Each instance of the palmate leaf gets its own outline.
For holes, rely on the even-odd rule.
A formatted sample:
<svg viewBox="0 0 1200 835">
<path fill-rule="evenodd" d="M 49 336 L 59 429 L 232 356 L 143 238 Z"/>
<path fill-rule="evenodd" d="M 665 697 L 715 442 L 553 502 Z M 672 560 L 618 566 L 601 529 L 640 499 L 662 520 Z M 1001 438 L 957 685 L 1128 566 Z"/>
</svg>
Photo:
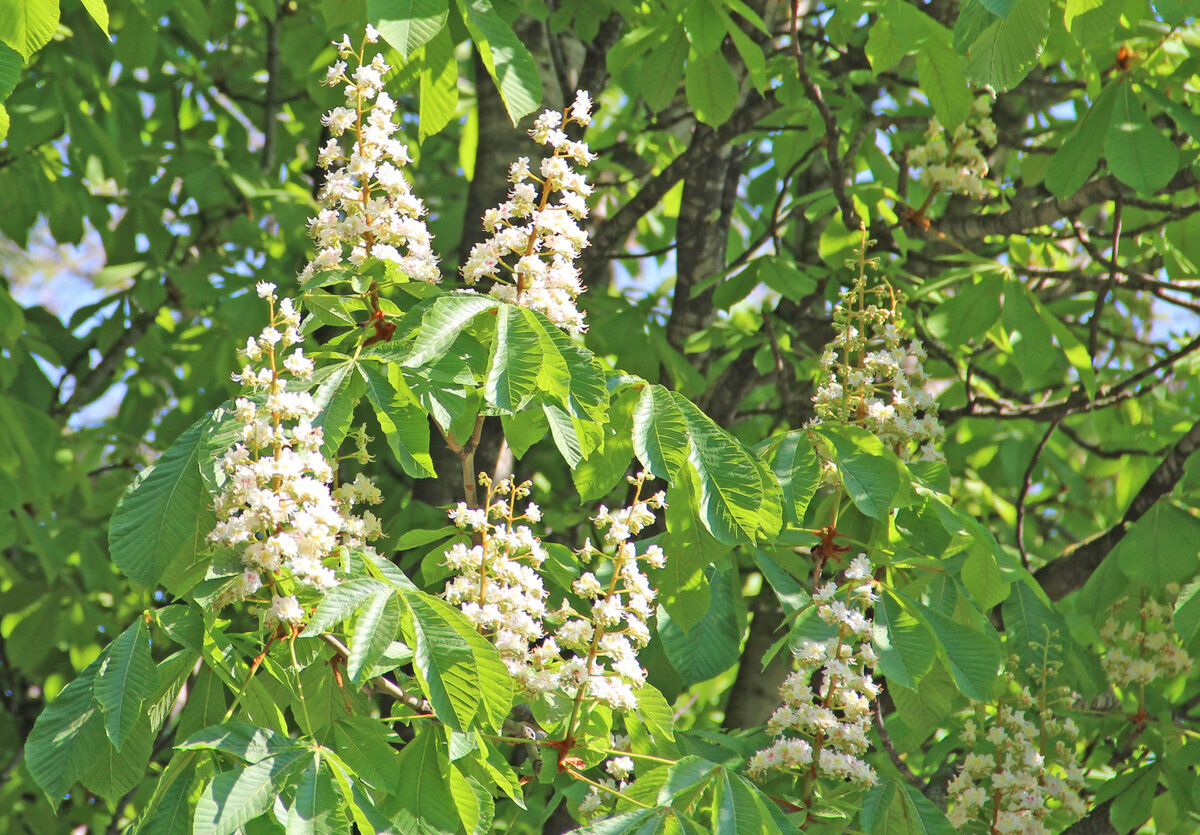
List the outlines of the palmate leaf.
<svg viewBox="0 0 1200 835">
<path fill-rule="evenodd" d="M 687 427 L 682 414 L 671 394 L 664 386 L 648 385 L 644 389 L 634 412 L 633 435 L 633 444 L 636 455 L 646 469 L 657 478 L 674 480 L 686 461 L 688 440 Z"/>
<path fill-rule="evenodd" d="M 319 752 L 304 769 L 296 786 L 294 801 L 288 809 L 286 828 L 287 835 L 351 835 L 350 822 L 342 810 L 342 798 L 335 788 L 330 768 L 323 761 Z"/>
<path fill-rule="evenodd" d="M 301 637 L 315 637 L 351 616 L 367 599 L 379 593 L 392 590 L 392 586 L 384 581 L 370 578 L 356 578 L 333 587 L 322 599 L 314 615 L 310 618 Z"/>
<path fill-rule="evenodd" d="M 46 794 L 52 805 L 56 807 L 81 774 L 94 764 L 107 746 L 103 717 L 94 697 L 94 681 L 101 662 L 98 658 L 60 692 L 37 719 L 25 745 L 26 764 L 33 779 Z"/>
<path fill-rule="evenodd" d="M 94 682 L 95 696 L 105 715 L 105 729 L 114 749 L 120 751 L 124 740 L 139 720 L 143 703 L 155 690 L 157 674 L 149 645 L 149 636 L 143 619 L 139 618 L 105 649 L 100 658 L 101 663 Z"/>
<path fill-rule="evenodd" d="M 497 308 L 502 303 L 489 297 L 476 294 L 452 293 L 436 297 L 432 301 L 419 303 L 405 318 L 399 330 L 416 329 L 417 334 L 407 354 L 399 362 L 406 367 L 417 368 L 439 359 L 454 343 L 462 332 L 480 313 Z"/>
<path fill-rule="evenodd" d="M 103 745 L 100 753 L 81 776 L 79 781 L 91 792 L 101 797 L 114 801 L 118 800 L 143 779 L 153 750 L 155 736 L 148 717 L 143 712 L 124 735 L 122 749 L 118 752 L 112 744 Z"/>
<path fill-rule="evenodd" d="M 705 526 L 719 541 L 729 544 L 754 543 L 771 537 L 780 530 L 782 523 L 781 493 L 778 480 L 758 457 L 717 425 L 685 397 L 658 385 L 646 385 L 634 413 L 633 442 L 638 459 L 654 475 L 678 482 L 684 460 L 688 461 L 699 479 L 699 515 Z"/>
<path fill-rule="evenodd" d="M 438 132 L 450 122 L 456 112 L 458 103 L 458 66 L 454 51 L 454 44 L 448 28 L 442 28 L 425 45 L 420 77 L 419 120 L 418 139 L 422 142 L 429 136 Z"/>
<path fill-rule="evenodd" d="M 666 610 L 660 607 L 658 629 L 667 657 L 684 682 L 688 685 L 711 679 L 733 666 L 739 658 L 743 627 L 737 616 L 734 580 L 731 572 L 714 572 L 710 573 L 711 601 L 707 613 L 689 630 L 683 630 L 670 617 Z"/>
<path fill-rule="evenodd" d="M 266 812 L 296 772 L 306 767 L 314 755 L 311 750 L 295 749 L 264 759 L 242 768 L 218 773 L 204 789 L 197 804 L 193 820 L 193 832 L 197 835 L 232 835 L 248 822 Z"/>
<path fill-rule="evenodd" d="M 816 432 L 828 440 L 832 449 L 834 463 L 837 467 L 848 495 L 858 509 L 871 518 L 879 520 L 885 518 L 894 506 L 903 481 L 907 475 L 901 462 L 877 437 L 860 427 L 825 424 L 814 428 Z"/>
<path fill-rule="evenodd" d="M 343 440 L 347 436 L 355 408 L 363 392 L 363 384 L 355 370 L 358 364 L 348 359 L 343 362 L 320 369 L 314 376 L 315 387 L 312 394 L 314 401 L 320 412 L 312 422 L 312 426 L 321 428 L 323 432 L 321 453 L 328 458 L 334 457 Z"/>
<path fill-rule="evenodd" d="M 921 679 L 930 669 L 936 657 L 936 646 L 933 633 L 928 625 L 905 610 L 901 602 L 891 592 L 884 592 L 882 604 L 875 607 L 875 643 L 879 657 L 878 669 L 888 680 L 914 690 Z"/>
<path fill-rule="evenodd" d="M 142 472 L 121 498 L 109 524 L 109 548 L 114 562 L 126 577 L 145 586 L 154 587 L 175 560 L 189 558 L 204 547 L 205 540 L 215 522 L 211 501 L 200 470 L 200 457 L 206 450 L 204 435 L 211 418 L 206 416 L 190 426 L 153 465 Z"/>
<path fill-rule="evenodd" d="M 1021 82 L 1038 61 L 1046 42 L 1049 31 L 1050 4 L 1042 0 L 1016 0 L 1005 18 L 997 18 L 981 32 L 967 48 L 966 76 L 973 81 L 990 86 L 998 92 L 1007 92 Z"/>
</svg>

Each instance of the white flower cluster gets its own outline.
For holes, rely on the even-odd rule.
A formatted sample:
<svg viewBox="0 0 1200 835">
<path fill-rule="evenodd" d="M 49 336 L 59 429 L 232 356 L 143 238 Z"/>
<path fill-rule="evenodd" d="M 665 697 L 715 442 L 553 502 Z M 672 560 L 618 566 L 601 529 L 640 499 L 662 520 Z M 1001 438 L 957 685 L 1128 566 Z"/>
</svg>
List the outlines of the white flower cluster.
<svg viewBox="0 0 1200 835">
<path fill-rule="evenodd" d="M 885 287 L 866 288 L 861 277 L 854 285 L 843 293 L 832 314 L 836 335 L 820 357 L 822 381 L 814 398 L 816 421 L 856 424 L 865 428 L 903 457 L 915 456 L 923 460 L 943 460 L 937 446 L 945 436 L 937 416 L 937 403 L 926 389 L 927 380 L 922 364 L 928 357 L 921 342 L 913 338 L 903 345 L 902 322 L 897 321 L 894 297 L 891 304 L 884 304 Z M 870 294 L 876 296 L 875 303 L 868 303 Z"/>
<path fill-rule="evenodd" d="M 553 154 L 541 161 L 538 175 L 531 171 L 529 158 L 522 157 L 511 166 L 509 177 L 512 187 L 506 200 L 485 213 L 482 224 L 491 237 L 474 246 L 462 271 L 466 282 L 473 284 L 488 276 L 496 281 L 490 292 L 494 297 L 542 312 L 555 324 L 574 333 L 586 330 L 582 314 L 576 306 L 576 298 L 583 290 L 575 261 L 588 242 L 588 236 L 578 223 L 589 214 L 586 198 L 593 191 L 583 175 L 573 169 L 572 164 L 585 166 L 595 158 L 585 143 L 570 140 L 564 129 L 572 123 L 585 127 L 591 120 L 591 100 L 586 92 L 578 91 L 574 103 L 563 112 L 547 111 L 538 117 L 530 134 L 535 141 L 553 149 Z"/>
<path fill-rule="evenodd" d="M 948 139 L 946 131 L 936 118 L 930 120 L 924 144 L 911 150 L 907 158 L 910 165 L 921 170 L 918 179 L 931 192 L 946 191 L 982 199 L 989 193 L 983 181 L 989 170 L 987 161 L 979 145 L 994 146 L 997 140 L 996 126 L 990 117 L 992 98 L 984 94 L 974 100 L 969 118 L 959 125 Z"/>
<path fill-rule="evenodd" d="M 329 86 L 344 85 L 346 105 L 333 108 L 322 117 L 332 136 L 318 154 L 318 164 L 329 171 L 319 194 L 320 210 L 308 225 L 319 252 L 300 275 L 302 282 L 319 273 L 340 268 L 347 262 L 356 268 L 371 257 L 396 264 L 412 280 L 436 283 L 441 279 L 427 226 L 421 217 L 427 212 L 421 200 L 414 196 L 401 169 L 411 161 L 407 147 L 394 137 L 400 127 L 395 120 L 397 104 L 383 89 L 383 76 L 391 69 L 377 53 L 369 63 L 364 61 L 365 45 L 378 42 L 378 33 L 369 25 L 362 50 L 355 52 L 346 35 L 337 46 L 339 59 L 330 67 L 323 83 Z M 345 59 L 354 59 L 356 67 L 350 71 Z M 343 148 L 342 137 L 348 137 L 348 146 Z"/>
<path fill-rule="evenodd" d="M 950 801 L 949 822 L 962 832 L 973 823 L 983 824 L 988 832 L 1029 835 L 1061 831 L 1059 827 L 1049 828 L 1046 822 L 1051 815 L 1074 820 L 1084 816 L 1088 807 L 1082 796 L 1086 777 L 1076 758 L 1075 740 L 1080 732 L 1071 718 L 1059 718 L 1049 703 L 1039 708 L 1028 687 L 1021 686 L 1013 705 L 1000 703 L 995 709 L 975 708 L 982 721 L 966 720 L 960 737 L 970 749 L 949 788 Z M 1032 712 L 1037 722 L 1027 717 Z"/>
<path fill-rule="evenodd" d="M 637 661 L 637 652 L 649 642 L 654 593 L 639 565 L 640 560 L 660 568 L 666 562 L 662 550 L 653 544 L 639 557 L 630 539 L 655 519 L 653 511 L 666 505 L 661 492 L 615 512 L 602 506 L 595 522 L 604 532 L 605 542 L 615 553 L 605 557 L 611 564 L 610 578 L 605 584 L 589 571 L 574 582 L 575 593 L 591 602 L 589 613 L 579 614 L 565 601 L 561 609 L 551 612 L 545 608 L 546 593 L 538 569 L 547 556 L 539 539 L 523 521 L 536 522 L 542 517 L 536 505 L 529 503 L 521 513 L 517 504 L 529 495 L 530 482 L 518 484 L 508 479 L 494 484 L 483 474 L 479 480 L 487 489 L 487 509 L 472 509 L 462 502 L 448 514 L 459 528 L 477 533 L 477 545 L 456 544 L 447 552 L 446 565 L 456 573 L 443 592 L 497 648 L 511 673 L 530 695 L 566 690 L 573 698 L 591 698 L 620 709 L 636 707 L 636 691 L 645 682 L 646 672 Z M 585 564 L 601 553 L 588 542 L 579 554 Z M 642 473 L 634 481 L 639 491 L 646 478 Z M 549 635 L 546 621 L 560 623 Z"/>
<path fill-rule="evenodd" d="M 767 724 L 768 732 L 777 738 L 771 746 L 754 754 L 749 763 L 750 774 L 761 775 L 770 769 L 807 770 L 812 774 L 872 785 L 878 780 L 874 769 L 861 758 L 869 746 L 868 734 L 872 711 L 871 703 L 881 691 L 869 673 L 878 659 L 870 642 L 874 623 L 865 611 L 877 600 L 871 564 L 865 555 L 857 556 L 845 572 L 845 586 L 827 582 L 813 595 L 819 618 L 837 629 L 837 636 L 821 642 L 805 641 L 794 651 L 797 669 L 789 675 L 779 690 L 784 702 L 774 713 Z"/>
<path fill-rule="evenodd" d="M 322 430 L 311 423 L 320 411 L 307 391 L 288 391 L 285 371 L 298 380 L 311 380 L 314 365 L 299 347 L 283 358 L 285 351 L 301 342 L 299 314 L 288 297 L 278 301 L 273 283 L 260 282 L 257 294 L 268 301 L 271 313 L 269 323 L 257 338 L 251 337 L 241 353 L 245 363 L 242 371 L 233 377 L 250 391 L 235 401 L 235 418 L 241 426 L 241 440 L 224 454 L 221 465 L 227 479 L 216 501 L 217 523 L 208 539 L 215 544 L 240 551 L 245 569 L 227 601 L 249 597 L 265 585 L 274 593 L 268 620 L 298 623 L 305 613 L 294 595 L 279 593 L 286 587 L 302 586 L 325 590 L 336 584 L 335 571 L 324 563 L 337 546 L 360 547 L 381 534 L 379 522 L 368 510 L 356 516 L 353 505 L 379 503 L 383 497 L 371 481 L 360 475 L 355 481 L 331 490 L 335 472 L 321 453 Z"/>
<path fill-rule="evenodd" d="M 1170 679 L 1190 671 L 1193 661 L 1180 644 L 1173 626 L 1173 611 L 1171 606 L 1147 597 L 1131 617 L 1123 611 L 1128 605 L 1128 599 L 1118 601 L 1100 629 L 1100 636 L 1107 649 L 1100 655 L 1101 663 L 1111 684 L 1120 688 L 1147 684 L 1158 678 Z"/>
</svg>

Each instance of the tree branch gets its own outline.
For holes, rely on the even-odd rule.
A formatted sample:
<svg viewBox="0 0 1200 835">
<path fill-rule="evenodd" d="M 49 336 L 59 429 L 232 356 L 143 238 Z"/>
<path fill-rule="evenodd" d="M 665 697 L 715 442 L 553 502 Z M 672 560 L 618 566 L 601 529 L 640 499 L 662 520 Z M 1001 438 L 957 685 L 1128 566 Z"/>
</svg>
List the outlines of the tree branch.
<svg viewBox="0 0 1200 835">
<path fill-rule="evenodd" d="M 1120 522 L 1102 533 L 1080 543 L 1057 559 L 1036 571 L 1034 577 L 1052 600 L 1057 600 L 1082 587 L 1104 559 L 1125 536 L 1129 527 L 1140 519 L 1158 500 L 1172 491 L 1182 476 L 1186 460 L 1200 448 L 1200 422 L 1196 422 L 1171 448 L 1135 497 Z"/>
</svg>

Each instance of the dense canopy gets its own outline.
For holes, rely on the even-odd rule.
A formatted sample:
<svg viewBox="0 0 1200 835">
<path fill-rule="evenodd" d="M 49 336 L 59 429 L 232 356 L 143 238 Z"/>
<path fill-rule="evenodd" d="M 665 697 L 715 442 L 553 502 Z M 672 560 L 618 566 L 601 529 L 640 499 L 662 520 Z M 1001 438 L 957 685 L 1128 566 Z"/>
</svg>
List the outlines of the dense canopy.
<svg viewBox="0 0 1200 835">
<path fill-rule="evenodd" d="M 19 832 L 792 832 L 1200 832 L 1200 472 L 1200 167 L 1200 29 L 1191 4 L 1174 0 L 796 0 L 64 0 L 0 1 L 0 830 Z"/>
</svg>

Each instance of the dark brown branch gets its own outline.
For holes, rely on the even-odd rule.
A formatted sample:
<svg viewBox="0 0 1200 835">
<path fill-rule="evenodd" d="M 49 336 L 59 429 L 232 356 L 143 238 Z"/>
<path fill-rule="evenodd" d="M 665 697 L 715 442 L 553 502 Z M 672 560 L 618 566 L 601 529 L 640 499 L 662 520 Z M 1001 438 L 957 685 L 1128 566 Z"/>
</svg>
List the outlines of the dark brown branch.
<svg viewBox="0 0 1200 835">
<path fill-rule="evenodd" d="M 1026 511 L 1026 501 L 1032 482 L 1035 469 L 1048 442 L 1055 431 L 1061 423 L 1061 417 L 1051 422 L 1036 448 L 1024 473 L 1016 505 L 1016 518 L 1015 525 L 1017 546 L 1023 566 L 1028 570 L 1029 566 L 1029 559 L 1024 538 L 1024 522 Z"/>
<path fill-rule="evenodd" d="M 839 153 L 841 133 L 837 126 L 837 120 L 826 102 L 820 89 L 813 81 L 807 69 L 804 53 L 799 47 L 798 41 L 794 40 L 797 71 L 807 97 L 815 106 L 825 126 L 825 149 L 831 176 L 831 186 L 839 207 L 843 223 L 847 229 L 856 229 L 861 222 L 847 193 L 845 168 Z"/>
<path fill-rule="evenodd" d="M 980 241 L 987 237 L 1017 234 L 1036 227 L 1049 225 L 1066 218 L 1075 217 L 1084 210 L 1114 199 L 1124 192 L 1124 186 L 1112 176 L 1088 182 L 1072 195 L 1064 199 L 1049 198 L 1033 205 L 1016 205 L 1008 211 L 984 214 L 964 213 L 944 218 L 935 225 L 935 234 L 947 237 L 963 245 Z M 1195 178 L 1188 172 L 1177 176 L 1164 191 L 1173 192 L 1195 187 Z"/>
<path fill-rule="evenodd" d="M 716 131 L 708 131 L 671 162 L 656 176 L 641 186 L 635 195 L 614 214 L 595 229 L 592 236 L 592 244 L 580 260 L 584 284 L 593 283 L 601 270 L 605 269 L 608 263 L 608 254 L 620 248 L 642 217 L 656 207 L 669 190 L 684 177 L 696 162 L 712 155 L 738 135 L 751 128 L 757 121 L 775 110 L 779 106 L 772 93 L 764 97 L 755 95 Z"/>
<path fill-rule="evenodd" d="M 1129 527 L 1140 519 L 1161 498 L 1169 494 L 1175 487 L 1183 473 L 1185 461 L 1200 448 L 1200 422 L 1198 422 L 1174 444 L 1137 494 L 1119 523 L 1067 551 L 1064 555 L 1036 571 L 1034 576 L 1050 598 L 1056 600 L 1082 587 L 1104 559 L 1124 537 Z"/>
</svg>

